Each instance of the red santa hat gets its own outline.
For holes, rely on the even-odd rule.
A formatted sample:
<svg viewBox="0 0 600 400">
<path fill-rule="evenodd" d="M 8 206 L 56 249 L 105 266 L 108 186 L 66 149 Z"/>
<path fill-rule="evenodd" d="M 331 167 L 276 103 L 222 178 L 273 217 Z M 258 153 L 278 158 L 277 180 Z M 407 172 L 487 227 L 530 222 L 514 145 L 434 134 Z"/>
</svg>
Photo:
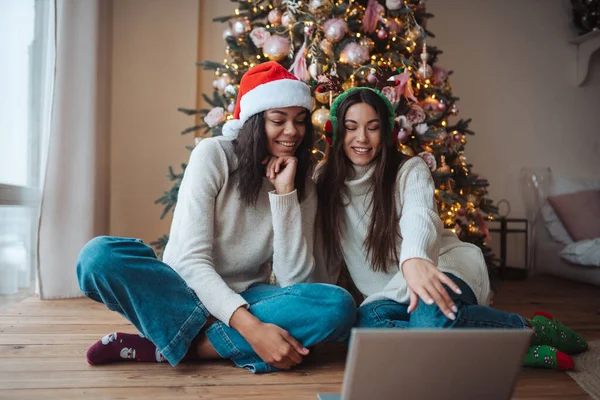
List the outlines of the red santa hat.
<svg viewBox="0 0 600 400">
<path fill-rule="evenodd" d="M 237 100 L 232 120 L 227 121 L 223 128 L 223 135 L 235 137 L 243 125 L 252 115 L 271 109 L 298 106 L 313 110 L 313 100 L 309 87 L 276 62 L 265 62 L 250 68 L 241 79 Z"/>
</svg>

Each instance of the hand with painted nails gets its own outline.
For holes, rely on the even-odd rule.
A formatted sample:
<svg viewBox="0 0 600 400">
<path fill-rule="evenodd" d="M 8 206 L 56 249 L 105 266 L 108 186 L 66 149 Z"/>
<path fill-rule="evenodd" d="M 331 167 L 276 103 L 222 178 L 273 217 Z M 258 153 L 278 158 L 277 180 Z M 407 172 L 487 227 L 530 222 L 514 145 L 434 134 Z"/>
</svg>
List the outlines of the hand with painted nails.
<svg viewBox="0 0 600 400">
<path fill-rule="evenodd" d="M 292 192 L 295 188 L 295 183 L 294 183 L 298 161 L 296 157 L 292 156 L 283 156 L 279 157 L 275 156 L 270 156 L 261 162 L 265 165 L 266 175 L 274 186 L 277 194 L 287 194 Z"/>
<path fill-rule="evenodd" d="M 408 310 L 409 314 L 417 308 L 419 298 L 428 305 L 436 304 L 440 309 L 449 319 L 454 320 L 458 311 L 456 306 L 443 285 L 447 285 L 453 291 L 458 294 L 462 293 L 458 287 L 447 275 L 442 272 L 434 265 L 428 261 L 423 259 L 414 258 L 407 260 L 402 264 L 401 269 L 410 291 L 410 304 Z"/>
</svg>

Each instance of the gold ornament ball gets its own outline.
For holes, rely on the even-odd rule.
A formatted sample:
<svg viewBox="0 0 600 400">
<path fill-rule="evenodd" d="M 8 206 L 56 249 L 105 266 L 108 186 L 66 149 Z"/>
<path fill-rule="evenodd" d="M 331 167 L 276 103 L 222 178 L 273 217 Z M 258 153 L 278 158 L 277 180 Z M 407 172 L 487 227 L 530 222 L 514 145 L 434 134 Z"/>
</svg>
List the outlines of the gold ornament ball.
<svg viewBox="0 0 600 400">
<path fill-rule="evenodd" d="M 326 39 L 323 39 L 320 43 L 319 47 L 323 52 L 326 55 L 330 57 L 333 56 L 334 52 L 333 50 L 333 46 L 332 42 Z"/>
<path fill-rule="evenodd" d="M 472 203 L 476 206 L 478 201 L 478 197 L 476 195 L 472 194 L 468 194 L 466 197 L 467 201 L 471 202 Z"/>
<path fill-rule="evenodd" d="M 309 3 L 309 11 L 313 14 L 320 14 L 329 13 L 333 5 L 331 1 L 332 0 L 310 0 Z"/>
<path fill-rule="evenodd" d="M 367 47 L 370 51 L 373 50 L 375 45 L 373 40 L 367 37 L 362 37 L 359 42 L 360 45 L 364 47 Z"/>
<path fill-rule="evenodd" d="M 442 166 L 438 168 L 438 171 L 445 174 L 449 174 L 451 172 L 451 168 L 447 164 L 443 164 Z"/>
<path fill-rule="evenodd" d="M 315 99 L 320 103 L 324 104 L 328 104 L 330 99 L 330 95 L 331 91 L 325 91 L 321 92 L 315 91 L 314 94 Z"/>
<path fill-rule="evenodd" d="M 416 42 L 419 37 L 420 37 L 421 33 L 420 29 L 415 27 L 415 28 L 409 30 L 408 34 L 406 35 L 407 39 L 412 40 L 410 41 Z"/>
<path fill-rule="evenodd" d="M 356 87 L 357 85 L 357 84 L 356 80 L 348 79 L 342 83 L 342 88 L 345 90 L 347 90 L 353 87 Z"/>
<path fill-rule="evenodd" d="M 329 110 L 324 107 L 320 107 L 322 108 L 316 110 L 312 113 L 311 120 L 313 125 L 316 129 L 320 131 L 324 131 L 326 122 L 329 120 Z"/>
<path fill-rule="evenodd" d="M 414 150 L 410 147 L 406 145 L 402 144 L 400 144 L 399 147 L 399 151 L 403 154 L 409 157 L 411 157 L 415 155 L 415 154 Z"/>
</svg>

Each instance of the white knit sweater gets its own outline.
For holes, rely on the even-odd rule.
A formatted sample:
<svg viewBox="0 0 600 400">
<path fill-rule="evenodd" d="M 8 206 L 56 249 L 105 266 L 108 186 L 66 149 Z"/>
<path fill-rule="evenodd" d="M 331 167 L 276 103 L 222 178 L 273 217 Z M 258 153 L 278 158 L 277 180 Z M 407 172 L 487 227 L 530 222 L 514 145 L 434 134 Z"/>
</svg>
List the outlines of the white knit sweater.
<svg viewBox="0 0 600 400">
<path fill-rule="evenodd" d="M 282 287 L 306 280 L 314 270 L 313 245 L 313 233 L 316 208 L 316 194 L 313 182 L 307 182 L 305 199 L 300 205 L 296 191 L 285 195 L 275 195 L 273 184 L 265 177 L 255 208 L 240 201 L 240 194 L 230 173 L 237 168 L 237 158 L 234 153 L 232 138 L 206 138 L 193 150 L 181 184 L 170 233 L 170 238 L 164 253 L 163 261 L 174 269 L 195 293 L 210 313 L 227 325 L 235 309 L 248 305 L 239 293 L 258 282 L 268 282 L 271 270 L 268 264 L 272 261 L 272 267 L 278 282 Z"/>
<path fill-rule="evenodd" d="M 362 167 L 354 166 L 355 175 L 346 182 L 350 196 L 343 210 L 341 244 L 346 265 L 356 286 L 366 298 L 363 305 L 381 299 L 391 299 L 403 304 L 408 304 L 410 300 L 408 287 L 400 268 L 403 262 L 412 258 L 426 259 L 438 267 L 441 271 L 452 273 L 467 283 L 473 291 L 480 305 L 489 305 L 490 288 L 486 265 L 481 250 L 475 245 L 462 242 L 450 231 L 445 229 L 438 214 L 434 196 L 434 183 L 429 169 L 422 159 L 415 157 L 405 162 L 399 170 L 396 181 L 396 197 L 397 211 L 400 218 L 400 237 L 397 242 L 399 262 L 391 267 L 388 273 L 375 272 L 370 268 L 371 262 L 364 245 L 371 218 L 370 202 L 372 197 L 371 190 L 374 165 Z M 340 264 L 339 260 L 331 260 L 328 270 L 325 266 L 324 252 L 318 246 L 316 250 L 317 266 L 311 280 L 335 283 L 339 275 L 339 268 L 333 267 Z"/>
</svg>

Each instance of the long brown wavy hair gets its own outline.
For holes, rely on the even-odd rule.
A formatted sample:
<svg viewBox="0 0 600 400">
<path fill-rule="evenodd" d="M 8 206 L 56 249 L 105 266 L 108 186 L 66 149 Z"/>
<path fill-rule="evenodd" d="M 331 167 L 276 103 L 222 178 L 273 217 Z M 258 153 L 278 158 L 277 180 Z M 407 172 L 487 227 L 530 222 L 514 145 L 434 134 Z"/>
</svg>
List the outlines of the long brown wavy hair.
<svg viewBox="0 0 600 400">
<path fill-rule="evenodd" d="M 240 199 L 250 206 L 255 206 L 259 195 L 266 172 L 265 167 L 262 162 L 268 155 L 264 113 L 260 112 L 249 118 L 242 127 L 237 137 L 233 142 L 235 155 L 238 159 L 238 167 L 231 174 L 236 183 L 240 195 Z M 306 118 L 305 125 L 305 134 L 301 143 L 295 154 L 298 161 L 295 178 L 295 187 L 298 193 L 298 198 L 301 202 L 305 196 L 306 182 L 312 172 L 313 164 L 311 152 L 313 145 L 313 126 L 310 118 Z"/>
<path fill-rule="evenodd" d="M 317 170 L 316 179 L 318 202 L 317 224 L 321 231 L 329 265 L 333 258 L 340 258 L 344 255 L 341 246 L 341 209 L 346 206 L 344 198 L 349 199 L 349 193 L 345 181 L 352 177 L 352 165 L 344 151 L 345 126 L 344 122 L 346 113 L 350 107 L 358 103 L 365 103 L 373 107 L 379 117 L 382 148 L 374 160 L 375 168 L 371 189 L 372 197 L 369 207 L 371 211 L 371 219 L 364 245 L 372 261 L 371 270 L 387 272 L 390 266 L 388 263 L 395 263 L 399 260 L 397 246 L 397 240 L 400 235 L 399 228 L 399 216 L 396 210 L 395 182 L 398 170 L 405 157 L 392 146 L 387 144 L 392 133 L 388 124 L 389 112 L 383 99 L 371 91 L 361 90 L 351 94 L 341 102 L 337 110 L 338 119 L 336 140 L 328 150 L 326 159 Z M 344 227 L 349 230 L 354 227 Z"/>
</svg>

